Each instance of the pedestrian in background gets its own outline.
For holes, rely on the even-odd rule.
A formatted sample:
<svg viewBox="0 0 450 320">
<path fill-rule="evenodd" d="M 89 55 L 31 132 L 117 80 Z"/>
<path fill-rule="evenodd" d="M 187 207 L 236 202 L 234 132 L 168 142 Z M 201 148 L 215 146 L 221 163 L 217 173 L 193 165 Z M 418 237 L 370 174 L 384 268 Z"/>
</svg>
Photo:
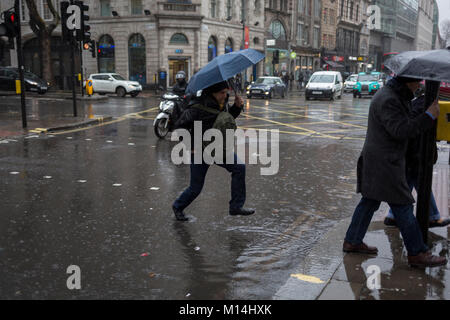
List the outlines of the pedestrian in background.
<svg viewBox="0 0 450 320">
<path fill-rule="evenodd" d="M 300 91 L 303 87 L 304 76 L 303 71 L 300 71 L 298 77 L 298 83 L 299 89 Z"/>
<path fill-rule="evenodd" d="M 369 109 L 368 127 L 364 146 L 357 165 L 357 192 L 362 193 L 362 198 L 355 210 L 343 244 L 343 251 L 370 254 L 377 254 L 379 249 L 367 245 L 363 241 L 373 215 L 383 201 L 388 203 L 392 210 L 397 223 L 408 253 L 408 264 L 415 267 L 433 267 L 447 264 L 447 260 L 443 257 L 432 255 L 423 240 L 419 225 L 413 213 L 413 206 L 414 200 L 407 182 L 406 171 L 406 153 L 409 139 L 419 136 L 423 132 L 432 129 L 439 114 L 439 105 L 437 100 L 423 113 L 412 119 L 410 117 L 410 103 L 420 85 L 420 80 L 401 77 L 395 77 L 374 96 Z"/>
</svg>

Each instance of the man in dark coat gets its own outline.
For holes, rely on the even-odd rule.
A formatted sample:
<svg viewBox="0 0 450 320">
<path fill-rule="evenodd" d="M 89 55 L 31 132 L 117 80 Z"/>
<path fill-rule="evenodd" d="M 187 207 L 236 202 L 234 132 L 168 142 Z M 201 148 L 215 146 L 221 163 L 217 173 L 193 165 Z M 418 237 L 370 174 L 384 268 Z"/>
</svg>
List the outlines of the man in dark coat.
<svg viewBox="0 0 450 320">
<path fill-rule="evenodd" d="M 439 116 L 439 106 L 437 100 L 423 113 L 414 118 L 410 118 L 410 103 L 414 96 L 414 92 L 419 88 L 420 82 L 416 79 L 397 77 L 388 82 L 374 97 L 370 106 L 366 139 L 357 167 L 357 192 L 362 193 L 362 198 L 355 210 L 343 244 L 343 251 L 373 254 L 378 252 L 377 248 L 366 245 L 363 241 L 373 215 L 382 201 L 387 202 L 392 209 L 408 252 L 408 262 L 411 266 L 430 267 L 447 264 L 447 260 L 442 257 L 432 256 L 423 240 L 419 225 L 413 214 L 413 205 L 414 201 L 406 179 L 406 156 L 408 140 L 433 127 L 434 121 Z"/>
<path fill-rule="evenodd" d="M 203 90 L 202 96 L 191 102 L 189 108 L 185 111 L 177 122 L 174 127 L 188 129 L 191 133 L 191 138 L 195 136 L 194 129 L 194 121 L 202 121 L 202 138 L 204 132 L 212 128 L 218 115 L 206 111 L 195 107 L 196 104 L 201 104 L 207 107 L 221 111 L 227 108 L 228 92 L 228 83 L 224 81 L 211 86 Z M 187 221 L 188 219 L 182 211 L 196 199 L 202 190 L 209 165 L 203 161 L 199 164 L 194 163 L 194 153 L 191 157 L 190 183 L 189 187 L 176 199 L 172 207 L 177 221 Z M 243 208 L 246 198 L 245 171 L 245 164 L 239 164 L 235 153 L 233 164 L 218 164 L 232 174 L 230 207 L 229 214 L 234 216 L 239 215 L 245 216 L 253 214 L 256 210 Z M 241 112 L 243 105 L 242 99 L 236 95 L 235 104 L 228 108 L 228 112 L 236 119 Z M 202 150 L 192 150 L 198 152 L 202 152 Z M 191 142 L 191 146 L 196 145 Z"/>
<path fill-rule="evenodd" d="M 410 190 L 418 189 L 420 158 L 420 136 L 408 140 L 408 148 L 406 157 L 407 179 Z M 444 227 L 450 224 L 450 219 L 441 218 L 433 193 L 431 191 L 430 201 L 429 228 L 440 227 Z M 415 117 L 425 112 L 425 96 L 422 94 L 413 100 L 411 104 L 411 117 Z M 391 208 L 388 214 L 383 223 L 388 226 L 397 226 L 392 210 Z M 438 158 L 436 144 L 434 144 L 434 162 L 435 164 Z"/>
</svg>

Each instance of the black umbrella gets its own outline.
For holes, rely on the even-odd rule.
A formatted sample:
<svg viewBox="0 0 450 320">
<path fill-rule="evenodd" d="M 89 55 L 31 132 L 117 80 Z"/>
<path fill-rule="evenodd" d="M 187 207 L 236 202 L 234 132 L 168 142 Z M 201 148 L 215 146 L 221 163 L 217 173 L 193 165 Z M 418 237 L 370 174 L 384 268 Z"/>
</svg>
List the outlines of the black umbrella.
<svg viewBox="0 0 450 320">
<path fill-rule="evenodd" d="M 450 49 L 440 49 L 442 50 L 420 51 L 409 51 L 401 53 L 392 57 L 385 62 L 385 66 L 397 75 L 407 77 L 435 81 L 441 81 L 450 82 Z"/>
<path fill-rule="evenodd" d="M 385 66 L 397 75 L 412 78 L 422 79 L 426 80 L 425 95 L 425 106 L 428 108 L 438 96 L 440 81 L 450 81 L 450 46 L 446 49 L 426 51 L 410 51 L 401 53 L 393 57 L 386 61 Z M 432 186 L 434 156 L 433 151 L 433 146 L 436 142 L 436 123 L 431 131 L 423 133 L 420 139 L 420 165 L 418 186 L 417 211 L 417 219 L 421 229 L 424 240 L 426 243 L 428 239 L 429 212 L 430 206 L 430 197 Z"/>
</svg>

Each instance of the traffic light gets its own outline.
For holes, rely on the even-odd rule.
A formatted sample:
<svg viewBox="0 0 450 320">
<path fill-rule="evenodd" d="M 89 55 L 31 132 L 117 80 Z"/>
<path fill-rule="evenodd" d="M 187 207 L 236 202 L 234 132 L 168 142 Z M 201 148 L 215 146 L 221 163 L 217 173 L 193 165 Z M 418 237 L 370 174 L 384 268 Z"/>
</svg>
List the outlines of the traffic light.
<svg viewBox="0 0 450 320">
<path fill-rule="evenodd" d="M 90 40 L 90 41 L 83 44 L 83 49 L 85 50 L 89 50 L 91 53 L 93 58 L 97 57 L 96 56 L 96 44 L 95 40 Z"/>
<path fill-rule="evenodd" d="M 90 40 L 89 45 L 89 49 L 92 55 L 92 58 L 95 58 L 96 56 L 96 41 L 94 40 Z"/>
<path fill-rule="evenodd" d="M 275 50 L 273 54 L 273 59 L 272 63 L 275 64 L 279 64 L 279 50 Z"/>
<path fill-rule="evenodd" d="M 13 9 L 9 9 L 11 10 L 4 11 L 2 14 L 4 21 L 0 26 L 0 36 L 3 36 L 8 37 L 9 41 L 9 46 L 7 46 L 11 49 L 14 49 L 14 38 L 16 38 L 19 34 L 19 25 L 18 18 L 15 13 Z"/>
<path fill-rule="evenodd" d="M 4 23 L 0 24 L 0 36 L 5 36 L 10 38 L 14 38 L 18 36 L 19 35 L 19 31 L 18 18 L 12 8 L 9 10 L 5 11 L 1 14 L 4 20 Z"/>
<path fill-rule="evenodd" d="M 88 43 L 90 40 L 91 35 L 90 31 L 91 27 L 87 24 L 86 25 L 86 21 L 89 21 L 89 17 L 86 13 L 88 12 L 90 6 L 84 5 L 83 1 L 75 1 L 75 5 L 77 5 L 80 9 L 80 29 L 77 29 L 76 36 L 77 41 L 83 41 L 83 43 Z"/>
</svg>

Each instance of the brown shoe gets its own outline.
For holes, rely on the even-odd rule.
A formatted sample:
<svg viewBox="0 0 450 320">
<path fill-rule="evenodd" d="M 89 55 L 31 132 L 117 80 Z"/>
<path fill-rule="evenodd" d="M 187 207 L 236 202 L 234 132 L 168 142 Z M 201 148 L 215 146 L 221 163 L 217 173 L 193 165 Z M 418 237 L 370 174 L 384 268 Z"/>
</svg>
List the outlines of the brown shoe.
<svg viewBox="0 0 450 320">
<path fill-rule="evenodd" d="M 447 264 L 447 259 L 443 257 L 431 255 L 431 253 L 429 252 L 422 252 L 415 256 L 408 256 L 408 262 L 411 267 L 433 267 L 445 265 Z"/>
<path fill-rule="evenodd" d="M 356 245 L 354 245 L 346 241 L 344 241 L 343 247 L 343 251 L 348 253 L 352 252 L 355 253 L 372 254 L 376 254 L 378 253 L 378 249 L 375 247 L 368 246 L 367 244 L 363 243 Z"/>
</svg>

